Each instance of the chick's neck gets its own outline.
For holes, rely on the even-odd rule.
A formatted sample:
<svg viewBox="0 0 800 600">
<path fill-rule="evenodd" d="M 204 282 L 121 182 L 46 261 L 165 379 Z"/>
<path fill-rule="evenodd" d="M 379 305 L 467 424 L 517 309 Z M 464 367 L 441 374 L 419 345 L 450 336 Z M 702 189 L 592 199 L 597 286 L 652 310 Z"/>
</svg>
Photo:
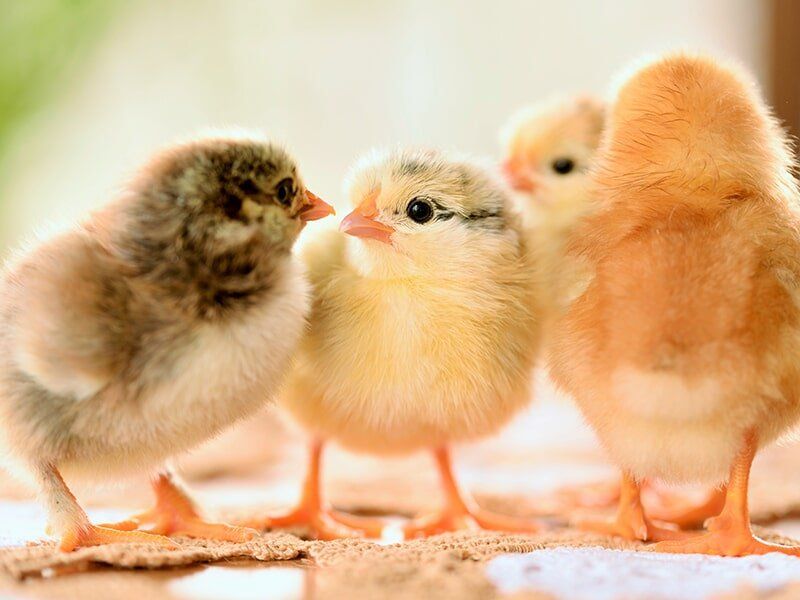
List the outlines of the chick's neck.
<svg viewBox="0 0 800 600">
<path fill-rule="evenodd" d="M 444 244 L 429 252 L 417 250 L 414 254 L 399 247 L 377 241 L 348 238 L 346 246 L 346 260 L 349 265 L 359 276 L 369 279 L 412 283 L 419 284 L 470 285 L 476 280 L 494 279 L 506 257 L 499 255 L 491 249 L 476 245 L 468 252 L 462 248 L 450 253 Z"/>
</svg>

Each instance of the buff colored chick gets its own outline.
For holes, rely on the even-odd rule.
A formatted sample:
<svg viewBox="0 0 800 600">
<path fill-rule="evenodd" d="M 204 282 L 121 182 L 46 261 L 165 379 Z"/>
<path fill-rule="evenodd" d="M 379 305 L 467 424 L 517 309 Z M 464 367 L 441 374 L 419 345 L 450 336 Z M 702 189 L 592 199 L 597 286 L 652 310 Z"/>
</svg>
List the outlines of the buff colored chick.
<svg viewBox="0 0 800 600">
<path fill-rule="evenodd" d="M 510 530 L 534 530 L 535 524 L 484 512 L 457 486 L 451 468 L 449 444 L 489 436 L 509 421 L 530 399 L 529 381 L 537 346 L 535 279 L 526 239 L 502 186 L 475 164 L 433 152 L 398 151 L 368 157 L 356 166 L 346 188 L 354 209 L 342 222 L 340 231 L 314 241 L 305 257 L 314 291 L 310 325 L 281 404 L 313 439 L 310 463 L 300 505 L 288 515 L 250 524 L 265 527 L 305 524 L 320 538 L 365 533 L 379 536 L 382 524 L 333 514 L 322 500 L 320 492 L 320 455 L 324 444 L 332 440 L 353 451 L 382 455 L 398 455 L 426 449 L 434 454 L 445 496 L 445 507 L 434 515 L 409 522 L 404 531 L 407 538 L 470 527 Z"/>
<path fill-rule="evenodd" d="M 60 537 L 61 550 L 115 542 L 140 542 L 174 546 L 165 536 L 131 530 L 146 521 L 154 522 L 153 532 L 240 541 L 256 532 L 205 521 L 163 462 L 174 455 L 189 449 L 263 406 L 278 384 L 304 328 L 309 302 L 307 283 L 290 250 L 305 221 L 329 215 L 331 208 L 307 191 L 293 161 L 281 148 L 252 139 L 201 139 L 167 149 L 140 170 L 118 199 L 74 229 L 38 244 L 9 265 L 1 286 L 0 443 L 15 469 L 35 480 L 48 513 L 50 532 Z M 154 470 L 155 508 L 139 518 L 109 527 L 92 525 L 61 477 L 106 480 L 139 470 Z"/>
<path fill-rule="evenodd" d="M 569 293 L 571 279 L 564 260 L 567 240 L 575 225 L 589 208 L 588 171 L 600 141 L 606 111 L 602 102 L 589 96 L 580 96 L 567 99 L 558 99 L 523 109 L 511 117 L 502 134 L 505 150 L 503 172 L 510 186 L 515 190 L 527 230 L 531 236 L 531 246 L 536 254 L 542 288 L 542 311 L 541 318 L 544 338 L 548 338 L 551 322 L 564 307 Z"/>
<path fill-rule="evenodd" d="M 784 133 L 772 118 L 753 82 L 740 72 L 699 56 L 671 55 L 637 71 L 620 90 L 593 175 L 593 193 L 598 205 L 575 236 L 574 250 L 591 274 L 582 293 L 571 305 L 555 332 L 550 363 L 553 377 L 572 396 L 622 471 L 623 490 L 616 519 L 610 523 L 595 523 L 588 526 L 638 539 L 674 539 L 656 544 L 655 550 L 729 555 L 777 552 L 800 554 L 800 548 L 772 545 L 752 536 L 747 505 L 749 471 L 755 453 L 794 426 L 800 415 L 800 223 L 797 211 L 798 190 L 791 173 L 793 163 Z M 679 534 L 656 527 L 641 508 L 638 484 L 646 479 L 728 485 L 722 513 L 707 522 L 707 533 Z"/>
</svg>

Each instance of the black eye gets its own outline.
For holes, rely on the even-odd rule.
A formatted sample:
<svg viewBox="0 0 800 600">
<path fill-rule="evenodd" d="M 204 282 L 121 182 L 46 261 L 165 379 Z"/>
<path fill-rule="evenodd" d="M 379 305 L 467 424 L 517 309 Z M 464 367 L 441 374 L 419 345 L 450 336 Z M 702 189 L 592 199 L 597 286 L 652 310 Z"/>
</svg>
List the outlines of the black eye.
<svg viewBox="0 0 800 600">
<path fill-rule="evenodd" d="M 280 203 L 285 206 L 290 205 L 294 195 L 294 185 L 291 178 L 285 178 L 278 183 L 275 189 L 275 196 Z"/>
<path fill-rule="evenodd" d="M 233 194 L 227 194 L 223 200 L 222 207 L 227 217 L 232 219 L 238 216 L 242 206 L 242 199 Z"/>
<path fill-rule="evenodd" d="M 555 172 L 559 174 L 567 174 L 571 172 L 574 168 L 575 164 L 573 160 L 569 158 L 558 158 L 552 162 L 552 167 Z"/>
<path fill-rule="evenodd" d="M 406 212 L 409 218 L 415 222 L 420 224 L 425 223 L 431 219 L 433 215 L 433 208 L 430 203 L 426 200 L 418 198 L 415 198 L 408 204 Z"/>
</svg>

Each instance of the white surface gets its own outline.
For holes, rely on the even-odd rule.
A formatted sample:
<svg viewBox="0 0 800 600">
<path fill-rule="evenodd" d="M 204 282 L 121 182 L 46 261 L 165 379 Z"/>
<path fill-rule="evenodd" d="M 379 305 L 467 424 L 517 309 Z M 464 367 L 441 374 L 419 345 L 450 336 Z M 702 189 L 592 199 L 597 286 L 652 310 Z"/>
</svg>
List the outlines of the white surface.
<svg viewBox="0 0 800 600">
<path fill-rule="evenodd" d="M 230 600 L 263 600 L 267 598 L 274 600 L 299 600 L 305 596 L 308 573 L 304 569 L 279 567 L 261 568 L 243 568 L 231 569 L 213 566 L 175 580 L 168 586 L 171 592 L 180 597 L 195 600 L 216 600 L 223 598 Z"/>
<path fill-rule="evenodd" d="M 534 590 L 549 593 L 560 599 L 583 600 L 607 600 L 645 598 L 652 600 L 698 600 L 716 596 L 734 590 L 745 582 L 752 588 L 765 592 L 777 589 L 791 582 L 800 582 L 800 559 L 777 553 L 739 558 L 726 558 L 697 555 L 682 555 L 608 550 L 596 547 L 581 548 L 556 548 L 519 555 L 502 555 L 487 565 L 487 575 L 502 593 L 511 593 Z"/>
</svg>

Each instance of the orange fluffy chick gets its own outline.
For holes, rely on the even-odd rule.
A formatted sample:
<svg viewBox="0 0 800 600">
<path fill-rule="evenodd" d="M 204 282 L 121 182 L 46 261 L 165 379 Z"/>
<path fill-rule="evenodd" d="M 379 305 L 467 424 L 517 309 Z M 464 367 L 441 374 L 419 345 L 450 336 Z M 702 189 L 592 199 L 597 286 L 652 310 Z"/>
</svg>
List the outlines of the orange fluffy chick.
<svg viewBox="0 0 800 600">
<path fill-rule="evenodd" d="M 616 519 L 598 527 L 630 538 L 659 539 L 673 536 L 651 524 L 639 501 L 639 482 L 652 478 L 674 483 L 728 484 L 723 512 L 706 522 L 707 532 L 655 544 L 655 550 L 736 556 L 777 551 L 800 555 L 800 548 L 764 543 L 751 533 L 747 500 L 749 471 L 756 452 L 789 430 L 800 416 L 800 225 L 796 208 L 798 189 L 791 175 L 792 159 L 784 136 L 749 78 L 708 58 L 673 54 L 638 71 L 621 87 L 598 158 L 591 191 L 598 205 L 575 237 L 574 250 L 588 272 L 585 288 L 560 321 L 551 346 L 551 375 L 572 396 L 622 471 L 623 490 Z"/>
<path fill-rule="evenodd" d="M 473 163 L 431 152 L 401 151 L 371 156 L 357 165 L 347 187 L 354 209 L 342 222 L 342 231 L 313 241 L 305 256 L 314 293 L 309 328 L 281 405 L 313 436 L 311 460 L 301 502 L 288 516 L 250 524 L 269 527 L 299 524 L 310 526 L 318 538 L 363 533 L 379 535 L 383 524 L 334 515 L 320 499 L 320 456 L 324 442 L 334 441 L 353 451 L 382 455 L 402 455 L 425 449 L 434 453 L 445 496 L 445 508 L 430 517 L 409 522 L 404 531 L 407 538 L 463 528 L 534 530 L 534 523 L 491 514 L 481 509 L 455 484 L 448 445 L 493 434 L 530 401 L 529 381 L 537 346 L 535 279 L 527 242 L 502 185 Z"/>
</svg>

